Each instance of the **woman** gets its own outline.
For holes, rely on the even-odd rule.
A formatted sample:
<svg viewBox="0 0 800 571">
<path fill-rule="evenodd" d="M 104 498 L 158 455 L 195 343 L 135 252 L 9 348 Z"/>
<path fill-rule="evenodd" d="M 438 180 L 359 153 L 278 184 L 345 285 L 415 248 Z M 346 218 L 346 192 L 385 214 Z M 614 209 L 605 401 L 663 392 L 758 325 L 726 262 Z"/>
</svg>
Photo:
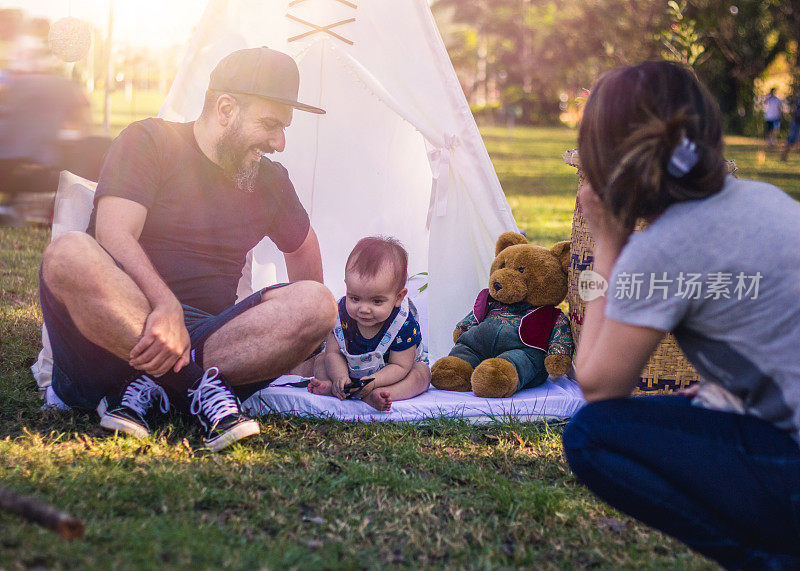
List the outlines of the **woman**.
<svg viewBox="0 0 800 571">
<path fill-rule="evenodd" d="M 690 69 L 669 62 L 648 62 L 638 66 L 611 71 L 598 80 L 587 103 L 579 135 L 579 153 L 589 184 L 579 190 L 579 199 L 595 242 L 594 269 L 610 281 L 607 296 L 588 303 L 576 360 L 577 377 L 588 403 L 574 418 L 564 433 L 565 453 L 574 472 L 595 493 L 619 509 L 675 537 L 726 567 L 793 568 L 800 564 L 800 205 L 774 186 L 726 176 L 719 108 Z M 704 381 L 681 395 L 628 399 L 650 355 L 667 331 L 671 330 Z M 638 218 L 650 223 L 644 231 L 631 234 Z"/>
</svg>

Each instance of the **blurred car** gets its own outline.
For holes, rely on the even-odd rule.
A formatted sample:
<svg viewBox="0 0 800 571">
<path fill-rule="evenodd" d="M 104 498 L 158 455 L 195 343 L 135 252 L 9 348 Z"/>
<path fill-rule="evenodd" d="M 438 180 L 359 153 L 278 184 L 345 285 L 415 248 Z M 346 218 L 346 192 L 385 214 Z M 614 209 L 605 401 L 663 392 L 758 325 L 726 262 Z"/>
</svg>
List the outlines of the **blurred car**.
<svg viewBox="0 0 800 571">
<path fill-rule="evenodd" d="M 4 75 L 3 89 L 0 93 L 0 225 L 20 225 L 28 223 L 51 223 L 54 196 L 61 170 L 68 170 L 90 180 L 97 180 L 104 156 L 111 142 L 110 138 L 92 136 L 89 102 L 78 85 L 66 78 L 56 75 L 41 73 L 12 72 Z"/>
</svg>

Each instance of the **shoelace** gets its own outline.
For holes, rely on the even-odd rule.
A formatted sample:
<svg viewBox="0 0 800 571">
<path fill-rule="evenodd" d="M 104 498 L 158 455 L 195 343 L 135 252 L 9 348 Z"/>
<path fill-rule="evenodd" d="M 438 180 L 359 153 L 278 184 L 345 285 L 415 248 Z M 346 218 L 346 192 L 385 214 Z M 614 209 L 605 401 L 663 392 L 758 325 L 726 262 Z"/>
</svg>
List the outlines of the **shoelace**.
<svg viewBox="0 0 800 571">
<path fill-rule="evenodd" d="M 159 407 L 162 413 L 168 412 L 170 406 L 168 397 L 164 389 L 148 377 L 144 375 L 130 382 L 123 393 L 121 400 L 121 405 L 130 408 L 142 416 L 146 414 L 150 407 L 155 396 L 159 397 L 160 403 Z"/>
<path fill-rule="evenodd" d="M 239 408 L 233 395 L 218 376 L 220 370 L 216 367 L 210 367 L 204 374 L 197 388 L 188 392 L 192 399 L 190 407 L 190 413 L 197 416 L 201 410 L 213 426 L 228 415 L 240 413 Z"/>
</svg>

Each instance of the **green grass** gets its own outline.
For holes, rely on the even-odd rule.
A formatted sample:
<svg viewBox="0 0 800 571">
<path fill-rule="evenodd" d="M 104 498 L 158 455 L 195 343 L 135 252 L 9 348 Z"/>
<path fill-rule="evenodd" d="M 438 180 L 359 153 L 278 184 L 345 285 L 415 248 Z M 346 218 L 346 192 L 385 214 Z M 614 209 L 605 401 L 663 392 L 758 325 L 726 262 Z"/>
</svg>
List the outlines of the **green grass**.
<svg viewBox="0 0 800 571">
<path fill-rule="evenodd" d="M 577 185 L 575 169 L 565 164 L 562 158 L 565 151 L 576 147 L 576 131 L 564 128 L 518 128 L 511 131 L 503 127 L 484 127 L 482 134 L 494 166 L 518 224 L 532 242 L 543 245 L 550 245 L 555 242 L 569 239 Z"/>
<path fill-rule="evenodd" d="M 517 128 L 510 132 L 505 127 L 483 127 L 482 134 L 496 171 L 519 226 L 533 243 L 549 245 L 557 241 L 569 239 L 577 185 L 575 169 L 564 164 L 562 157 L 564 152 L 577 147 L 577 131 L 565 128 Z M 760 140 L 742 137 L 726 138 L 726 158 L 736 161 L 740 178 L 764 180 L 780 187 L 800 201 L 800 151 L 791 152 L 788 162 L 780 162 L 778 150 L 767 151 Z"/>
<path fill-rule="evenodd" d="M 115 90 L 110 96 L 109 128 L 112 136 L 117 136 L 123 128 L 132 122 L 156 115 L 164 99 L 164 94 L 157 91 L 149 91 L 135 90 L 128 96 L 124 90 Z M 103 119 L 105 94 L 101 91 L 96 91 L 89 94 L 92 113 L 92 117 L 96 125 L 102 125 Z"/>
<path fill-rule="evenodd" d="M 261 420 L 262 434 L 217 456 L 201 448 L 199 430 L 179 418 L 144 441 L 110 435 L 98 428 L 95 415 L 41 411 L 29 367 L 39 350 L 41 315 L 37 302 L 37 267 L 49 234 L 45 229 L 0 229 L 0 485 L 47 500 L 81 518 L 87 525 L 86 539 L 70 543 L 0 510 L 0 568 L 127 568 L 228 566 L 235 568 L 376 567 L 514 568 L 635 568 L 706 569 L 714 566 L 675 542 L 609 509 L 577 483 L 562 456 L 560 425 L 509 423 L 477 428 L 455 420 L 438 420 L 421 425 L 357 424 L 267 416 Z M 563 164 L 561 154 L 575 145 L 575 132 L 567 129 L 485 128 L 486 143 L 517 220 L 534 242 L 545 244 L 568 238 L 576 184 L 575 170 Z M 758 142 L 747 139 L 729 140 L 729 156 L 736 160 L 743 177 L 768 179 L 800 198 L 800 156 L 780 164 L 771 153 L 760 163 Z"/>
<path fill-rule="evenodd" d="M 196 449 L 197 433 L 180 425 L 175 431 L 163 429 L 145 442 L 103 434 L 83 415 L 27 412 L 24 424 L 0 441 L 0 466 L 6 487 L 47 498 L 84 519 L 87 525 L 86 540 L 68 544 L 7 514 L 0 514 L 0 566 L 148 568 L 159 563 L 177 567 L 367 567 L 398 566 L 575 568 L 588 566 L 629 567 L 708 568 L 707 563 L 660 535 L 622 518 L 595 500 L 575 482 L 561 456 L 559 432 L 541 424 L 516 424 L 478 429 L 456 421 L 434 421 L 424 426 L 356 424 L 265 417 L 261 436 L 218 456 Z"/>
</svg>

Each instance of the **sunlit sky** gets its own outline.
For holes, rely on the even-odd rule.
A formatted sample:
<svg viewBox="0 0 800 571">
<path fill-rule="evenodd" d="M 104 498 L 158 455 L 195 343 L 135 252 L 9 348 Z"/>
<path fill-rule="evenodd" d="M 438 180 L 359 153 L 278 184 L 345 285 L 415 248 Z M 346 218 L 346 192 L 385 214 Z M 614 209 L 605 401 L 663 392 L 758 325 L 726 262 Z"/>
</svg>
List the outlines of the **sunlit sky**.
<svg viewBox="0 0 800 571">
<path fill-rule="evenodd" d="M 115 42 L 143 46 L 156 47 L 187 43 L 194 26 L 198 23 L 208 0 L 114 0 L 114 34 Z M 30 16 L 42 16 L 54 21 L 62 17 L 71 16 L 89 21 L 105 33 L 107 25 L 110 0 L 0 0 L 0 8 L 21 8 Z"/>
</svg>

